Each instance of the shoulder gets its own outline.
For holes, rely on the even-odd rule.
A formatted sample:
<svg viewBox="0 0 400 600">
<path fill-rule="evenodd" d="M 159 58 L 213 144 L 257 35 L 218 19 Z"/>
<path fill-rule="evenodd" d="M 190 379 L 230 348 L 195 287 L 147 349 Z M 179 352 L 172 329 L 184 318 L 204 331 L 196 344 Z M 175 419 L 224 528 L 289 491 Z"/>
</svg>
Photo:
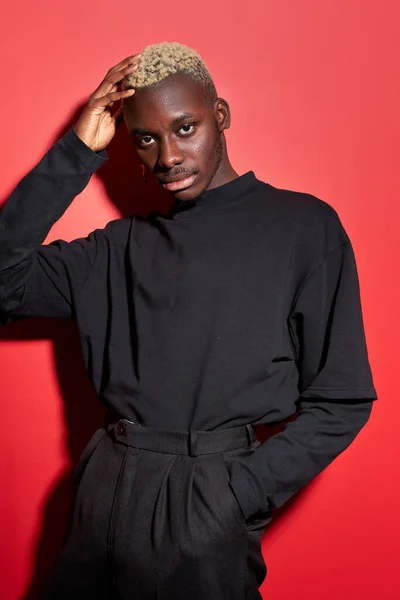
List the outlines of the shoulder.
<svg viewBox="0 0 400 600">
<path fill-rule="evenodd" d="M 115 245 L 124 245 L 127 243 L 132 226 L 133 221 L 136 217 L 124 217 L 122 218 L 117 218 L 110 221 L 102 228 L 98 228 L 92 231 L 89 235 L 91 236 L 95 236 L 98 241 L 108 244 Z"/>
<path fill-rule="evenodd" d="M 275 187 L 265 182 L 260 182 L 259 190 L 268 200 L 267 205 L 271 208 L 272 212 L 279 220 L 285 224 L 293 236 L 294 245 L 305 246 L 312 246 L 320 256 L 326 255 L 332 250 L 350 241 L 348 234 L 337 211 L 332 204 L 310 193 Z"/>
<path fill-rule="evenodd" d="M 163 216 L 163 213 L 159 211 L 153 211 L 146 215 L 134 215 L 115 219 L 108 222 L 104 227 L 93 230 L 89 235 L 95 236 L 97 240 L 119 247 L 125 247 L 129 241 L 142 233 L 146 234 L 147 230 L 152 230 L 159 216 Z"/>
</svg>

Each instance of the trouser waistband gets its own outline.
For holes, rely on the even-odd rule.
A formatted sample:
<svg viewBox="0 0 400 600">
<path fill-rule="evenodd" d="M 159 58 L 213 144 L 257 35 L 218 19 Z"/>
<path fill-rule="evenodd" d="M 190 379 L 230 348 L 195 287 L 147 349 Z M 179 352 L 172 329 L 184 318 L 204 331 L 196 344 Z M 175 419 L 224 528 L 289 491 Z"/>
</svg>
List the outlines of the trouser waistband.
<svg viewBox="0 0 400 600">
<path fill-rule="evenodd" d="M 251 448 L 256 440 L 255 426 L 249 424 L 225 429 L 209 431 L 174 430 L 149 427 L 123 419 L 119 419 L 114 423 L 109 423 L 106 428 L 116 442 L 130 446 L 160 452 L 193 456 L 223 452 L 238 448 Z"/>
</svg>

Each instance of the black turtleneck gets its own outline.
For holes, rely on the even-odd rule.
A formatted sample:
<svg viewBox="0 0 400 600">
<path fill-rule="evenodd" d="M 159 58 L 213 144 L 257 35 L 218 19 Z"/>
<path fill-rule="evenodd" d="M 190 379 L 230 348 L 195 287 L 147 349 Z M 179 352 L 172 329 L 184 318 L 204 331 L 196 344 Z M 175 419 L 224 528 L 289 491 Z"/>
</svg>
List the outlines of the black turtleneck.
<svg viewBox="0 0 400 600">
<path fill-rule="evenodd" d="M 186 211 L 190 211 L 190 216 L 201 214 L 204 210 L 208 210 L 208 206 L 211 202 L 214 210 L 216 210 L 228 203 L 231 205 L 237 201 L 241 202 L 248 192 L 257 182 L 253 171 L 249 171 L 233 180 L 216 188 L 202 192 L 200 196 L 190 201 L 175 201 L 168 214 L 168 218 L 180 218 L 186 215 Z"/>
<path fill-rule="evenodd" d="M 0 313 L 2 325 L 31 316 L 76 318 L 86 366 L 101 401 L 121 416 L 147 426 L 184 430 L 213 430 L 248 424 L 276 424 L 298 411 L 298 416 L 258 448 L 249 458 L 232 462 L 230 483 L 245 516 L 282 504 L 323 469 L 350 444 L 369 417 L 373 400 L 377 398 L 367 355 L 355 259 L 352 245 L 335 209 L 312 195 L 278 189 L 257 179 L 252 171 L 207 192 L 181 211 L 174 208 L 166 216 L 154 211 L 147 217 L 119 218 L 73 242 L 58 240 L 43 246 L 47 233 L 108 158 L 106 150 L 96 153 L 83 143 L 72 127 L 18 184 L 0 215 Z"/>
</svg>

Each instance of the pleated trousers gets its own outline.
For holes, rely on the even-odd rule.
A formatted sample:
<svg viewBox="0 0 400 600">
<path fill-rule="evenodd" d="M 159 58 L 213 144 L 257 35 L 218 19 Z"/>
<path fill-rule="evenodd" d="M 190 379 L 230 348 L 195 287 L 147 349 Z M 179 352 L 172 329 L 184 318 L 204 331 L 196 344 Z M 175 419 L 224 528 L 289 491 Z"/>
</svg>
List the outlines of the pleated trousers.
<svg viewBox="0 0 400 600">
<path fill-rule="evenodd" d="M 267 569 L 261 550 L 263 534 L 272 517 L 269 510 L 246 519 L 229 484 L 229 461 L 250 456 L 260 445 L 253 426 L 247 425 L 212 431 L 181 431 L 148 427 L 122 419 L 96 431 L 83 453 L 75 472 L 76 490 L 68 536 L 42 588 L 39 600 L 261 600 L 259 589 L 266 576 Z"/>
</svg>

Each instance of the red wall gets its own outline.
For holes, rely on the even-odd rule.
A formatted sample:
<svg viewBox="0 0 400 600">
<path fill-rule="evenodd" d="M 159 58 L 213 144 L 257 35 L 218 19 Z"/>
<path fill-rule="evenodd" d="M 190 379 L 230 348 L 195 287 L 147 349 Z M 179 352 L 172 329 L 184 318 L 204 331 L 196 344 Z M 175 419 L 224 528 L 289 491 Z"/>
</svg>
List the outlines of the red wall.
<svg viewBox="0 0 400 600">
<path fill-rule="evenodd" d="M 378 396 L 370 421 L 350 447 L 304 490 L 271 526 L 262 543 L 269 573 L 261 589 L 265 598 L 309 600 L 390 599 L 397 597 L 398 558 L 400 549 L 398 456 L 399 372 L 399 269 L 398 232 L 399 216 L 399 8 L 388 0 L 259 0 L 250 2 L 202 0 L 201 4 L 153 2 L 149 3 L 61 0 L 15 0 L 3 8 L 0 22 L 1 68 L 1 202 L 5 200 L 21 178 L 76 119 L 88 97 L 112 65 L 150 43 L 177 40 L 196 48 L 207 62 L 222 96 L 230 102 L 233 118 L 227 137 L 232 163 L 240 174 L 252 168 L 258 177 L 274 185 L 312 193 L 334 205 L 354 244 L 358 266 L 369 355 Z M 33 318 L 0 329 L 1 400 L 2 416 L 0 420 L 1 492 L 0 597 L 4 600 L 22 599 L 35 588 L 60 539 L 69 496 L 69 469 L 103 416 L 84 370 L 74 323 Z M 113 142 L 112 169 L 92 178 L 88 186 L 53 227 L 46 241 L 77 238 L 121 215 L 124 209 L 132 210 L 129 187 L 133 156 L 125 130 L 121 128 Z"/>
</svg>

